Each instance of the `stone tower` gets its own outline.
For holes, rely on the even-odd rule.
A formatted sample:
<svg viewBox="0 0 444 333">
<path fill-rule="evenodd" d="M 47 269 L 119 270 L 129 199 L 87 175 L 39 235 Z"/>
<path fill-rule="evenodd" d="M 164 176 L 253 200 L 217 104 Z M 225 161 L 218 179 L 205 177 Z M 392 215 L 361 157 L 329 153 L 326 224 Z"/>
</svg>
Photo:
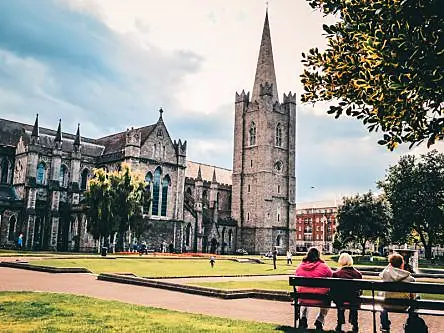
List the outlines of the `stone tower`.
<svg viewBox="0 0 444 333">
<path fill-rule="evenodd" d="M 279 100 L 276 81 L 270 31 L 267 11 L 265 18 L 252 95 L 243 91 L 235 96 L 234 154 L 233 159 L 232 194 L 232 215 L 238 222 L 239 229 L 237 243 L 237 248 L 243 248 L 250 253 L 267 252 L 277 245 L 280 253 L 290 249 L 294 250 L 295 234 L 295 222 L 294 218 L 295 204 L 295 126 L 296 96 L 290 92 L 288 96 L 284 94 L 282 104 Z"/>
</svg>

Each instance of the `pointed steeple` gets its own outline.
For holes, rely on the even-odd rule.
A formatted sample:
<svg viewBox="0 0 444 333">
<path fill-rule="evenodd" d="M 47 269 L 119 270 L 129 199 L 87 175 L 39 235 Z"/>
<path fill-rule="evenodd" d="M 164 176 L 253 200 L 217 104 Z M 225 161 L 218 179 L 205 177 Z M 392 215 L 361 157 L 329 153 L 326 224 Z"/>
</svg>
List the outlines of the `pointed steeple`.
<svg viewBox="0 0 444 333">
<path fill-rule="evenodd" d="M 252 101 L 258 100 L 261 95 L 268 95 L 272 96 L 272 101 L 274 102 L 279 101 L 276 80 L 271 39 L 268 15 L 268 10 L 267 8 L 265 19 L 262 36 L 258 59 L 256 72 L 254 85 L 252 95 Z"/>
<path fill-rule="evenodd" d="M 201 166 L 199 164 L 198 174 L 196 179 L 198 180 L 202 180 L 201 170 Z"/>
<path fill-rule="evenodd" d="M 38 118 L 38 114 L 36 114 L 35 124 L 34 125 L 31 136 L 32 137 L 38 138 L 39 136 L 39 131 Z"/>
<path fill-rule="evenodd" d="M 213 170 L 212 183 L 217 183 L 216 172 L 215 168 L 213 168 Z"/>
<path fill-rule="evenodd" d="M 57 132 L 55 138 L 55 142 L 61 143 L 62 141 L 61 123 L 61 119 L 59 119 L 59 122 Z"/>
<path fill-rule="evenodd" d="M 78 122 L 78 126 L 75 139 L 74 142 L 74 146 L 75 146 L 79 147 L 81 144 L 80 129 L 80 125 Z"/>
</svg>

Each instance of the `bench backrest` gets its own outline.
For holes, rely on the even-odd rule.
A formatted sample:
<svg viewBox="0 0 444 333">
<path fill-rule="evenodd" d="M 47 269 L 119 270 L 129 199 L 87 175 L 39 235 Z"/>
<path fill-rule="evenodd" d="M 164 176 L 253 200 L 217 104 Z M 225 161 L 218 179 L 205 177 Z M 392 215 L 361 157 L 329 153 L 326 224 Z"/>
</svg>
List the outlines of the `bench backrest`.
<svg viewBox="0 0 444 333">
<path fill-rule="evenodd" d="M 357 280 L 333 278 L 310 278 L 293 276 L 289 278 L 289 285 L 295 287 L 299 286 L 328 288 L 342 290 L 359 290 L 382 291 L 398 292 L 417 293 L 440 294 L 444 294 L 444 284 L 416 282 L 386 282 L 379 280 L 369 280 L 361 279 Z"/>
</svg>

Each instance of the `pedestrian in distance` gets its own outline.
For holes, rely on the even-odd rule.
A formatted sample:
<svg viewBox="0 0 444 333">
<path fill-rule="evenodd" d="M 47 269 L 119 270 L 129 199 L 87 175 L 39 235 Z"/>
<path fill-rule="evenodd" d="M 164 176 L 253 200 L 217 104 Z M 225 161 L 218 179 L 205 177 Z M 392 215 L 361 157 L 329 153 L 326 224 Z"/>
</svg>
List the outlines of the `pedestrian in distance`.
<svg viewBox="0 0 444 333">
<path fill-rule="evenodd" d="M 340 305 L 353 305 L 357 306 L 360 294 L 359 290 L 346 291 L 344 290 L 330 290 L 330 294 L 337 305 L 337 325 L 335 331 L 338 332 L 342 332 L 342 325 L 345 324 L 345 310 Z M 349 254 L 344 252 L 339 256 L 338 263 L 339 267 L 333 274 L 333 278 L 352 279 L 362 279 L 362 274 L 353 267 L 353 259 Z M 352 325 L 352 332 L 355 333 L 359 332 L 358 323 L 358 311 L 355 309 L 349 309 L 349 321 Z"/>
<path fill-rule="evenodd" d="M 210 257 L 210 262 L 211 268 L 214 268 L 215 261 L 215 257 L 213 256 Z"/>
<path fill-rule="evenodd" d="M 277 248 L 274 248 L 273 253 L 273 265 L 275 270 L 277 269 L 276 265 L 278 250 L 277 252 Z"/>
<path fill-rule="evenodd" d="M 288 250 L 287 253 L 286 257 L 287 259 L 287 265 L 291 265 L 290 264 L 292 265 L 292 254 L 290 250 Z"/>
<path fill-rule="evenodd" d="M 23 247 L 23 233 L 20 233 L 18 237 L 18 242 L 17 240 L 18 248 L 21 250 Z"/>
<path fill-rule="evenodd" d="M 320 253 L 318 249 L 313 247 L 308 250 L 306 255 L 295 271 L 295 276 L 314 278 L 323 278 L 332 277 L 333 272 L 330 268 L 320 257 Z M 308 329 L 308 324 L 307 319 L 310 306 L 321 306 L 325 305 L 331 301 L 308 299 L 299 299 L 299 303 L 301 306 L 301 317 L 299 321 L 299 329 Z M 301 293 L 317 294 L 322 295 L 326 295 L 330 292 L 328 288 L 309 287 L 300 286 L 297 290 Z M 314 324 L 317 330 L 321 330 L 322 331 L 325 318 L 328 312 L 328 308 L 321 307 L 316 320 Z"/>
</svg>

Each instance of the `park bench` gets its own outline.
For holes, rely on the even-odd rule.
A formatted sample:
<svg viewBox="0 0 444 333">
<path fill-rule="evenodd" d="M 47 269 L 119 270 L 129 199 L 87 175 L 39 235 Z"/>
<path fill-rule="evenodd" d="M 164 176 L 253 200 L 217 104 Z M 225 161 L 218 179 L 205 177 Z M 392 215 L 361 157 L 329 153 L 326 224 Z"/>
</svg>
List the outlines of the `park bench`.
<svg viewBox="0 0 444 333">
<path fill-rule="evenodd" d="M 316 307 L 336 308 L 339 306 L 344 309 L 356 309 L 360 311 L 371 311 L 373 314 L 373 332 L 377 333 L 376 317 L 376 313 L 381 311 L 384 306 L 392 306 L 397 305 L 398 309 L 390 308 L 386 308 L 387 312 L 408 313 L 409 309 L 414 309 L 415 312 L 421 315 L 429 315 L 444 316 L 444 301 L 440 300 L 410 299 L 384 299 L 384 297 L 379 296 L 380 292 L 401 292 L 419 294 L 423 293 L 432 294 L 444 294 L 444 284 L 413 282 L 384 282 L 380 280 L 356 280 L 332 278 L 317 278 L 295 277 L 289 277 L 289 285 L 293 287 L 293 291 L 290 294 L 294 301 L 294 326 L 297 327 L 297 323 L 300 318 L 300 306 L 298 303 L 299 299 L 304 299 L 319 300 L 323 301 L 321 305 L 308 305 Z M 335 302 L 335 296 L 338 291 L 344 291 L 348 293 L 355 291 L 369 291 L 370 295 L 361 295 L 351 304 L 342 305 L 340 301 Z M 297 291 L 297 286 L 328 288 L 335 291 L 330 294 L 325 295 L 306 293 L 301 293 Z M 407 309 L 405 310 L 399 310 L 399 307 Z"/>
</svg>

